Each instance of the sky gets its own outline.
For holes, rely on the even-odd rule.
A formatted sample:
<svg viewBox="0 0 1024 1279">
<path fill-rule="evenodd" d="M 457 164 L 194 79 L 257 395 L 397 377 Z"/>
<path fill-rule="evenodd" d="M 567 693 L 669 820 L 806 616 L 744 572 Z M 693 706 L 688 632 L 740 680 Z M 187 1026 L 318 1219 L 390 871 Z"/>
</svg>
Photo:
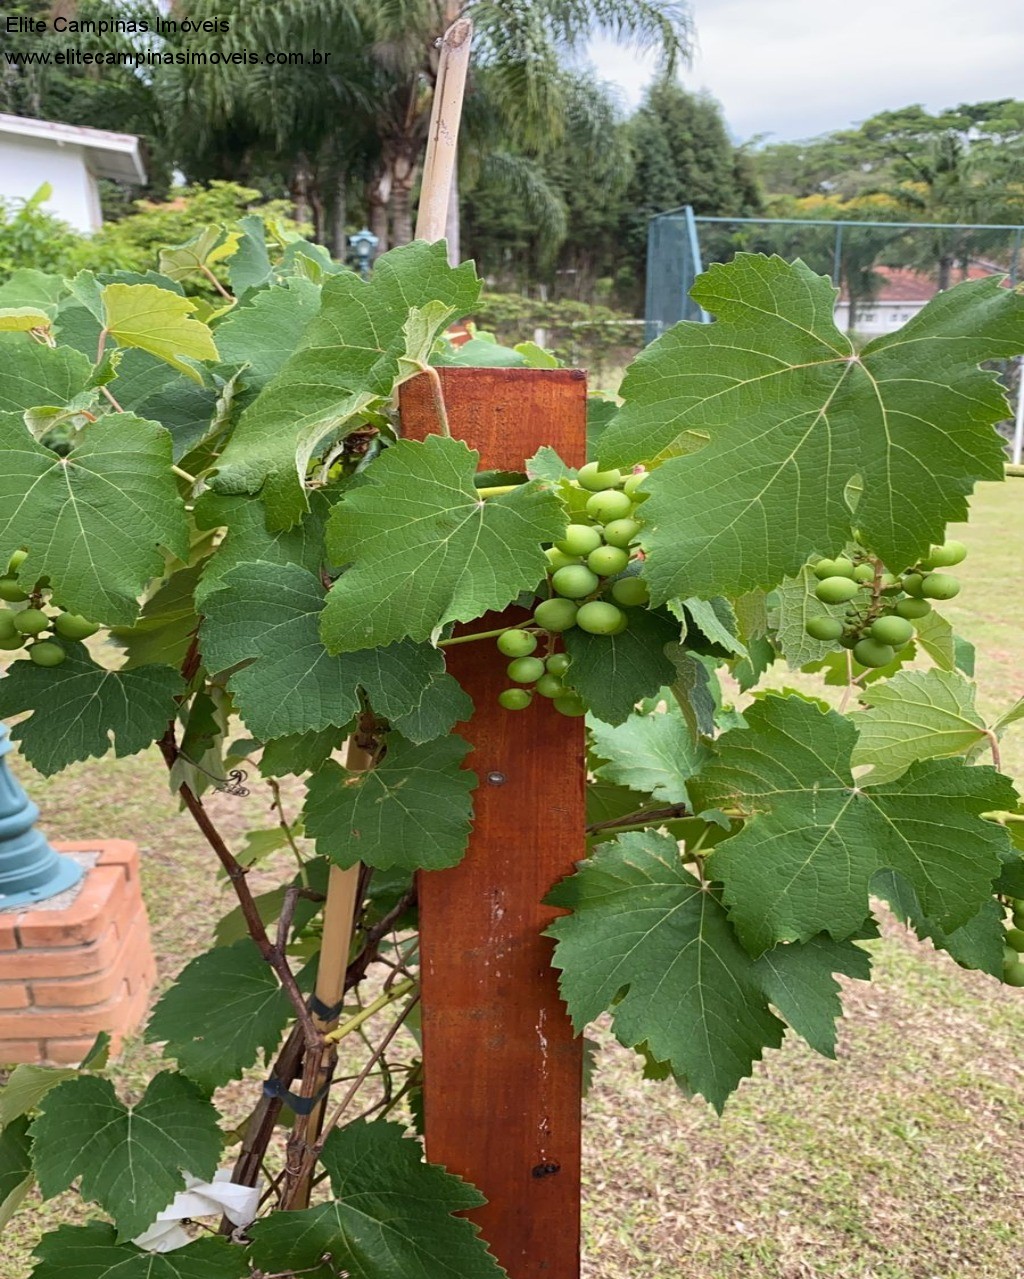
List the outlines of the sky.
<svg viewBox="0 0 1024 1279">
<path fill-rule="evenodd" d="M 720 101 L 737 142 L 765 133 L 774 141 L 802 139 L 858 122 L 879 111 L 919 102 L 933 110 L 965 102 L 1024 96 L 1024 0 L 691 0 L 698 47 L 691 67 L 682 71 L 682 82 L 692 90 L 705 89 Z M 602 39 L 592 43 L 590 56 L 600 78 L 618 86 L 626 106 L 635 106 L 653 73 L 654 61 Z"/>
</svg>

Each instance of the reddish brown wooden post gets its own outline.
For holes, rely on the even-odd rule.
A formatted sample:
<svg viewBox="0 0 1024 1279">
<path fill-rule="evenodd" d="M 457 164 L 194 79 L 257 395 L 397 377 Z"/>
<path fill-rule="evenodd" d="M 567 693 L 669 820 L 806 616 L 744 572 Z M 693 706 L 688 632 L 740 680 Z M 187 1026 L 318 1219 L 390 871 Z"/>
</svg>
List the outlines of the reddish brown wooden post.
<svg viewBox="0 0 1024 1279">
<path fill-rule="evenodd" d="M 468 761 L 479 777 L 474 828 L 467 857 L 457 868 L 419 876 L 427 1157 L 472 1181 L 489 1200 L 472 1216 L 511 1279 L 579 1279 L 581 1042 L 574 1038 L 550 963 L 552 943 L 540 934 L 558 912 L 540 904 L 544 895 L 584 854 L 584 731 L 582 721 L 561 716 L 541 697 L 525 712 L 502 711 L 495 698 L 508 683 L 503 659 L 488 640 L 449 649 L 450 669 L 472 696 L 477 712 L 460 730 L 474 747 Z M 538 447 L 549 443 L 570 464 L 581 465 L 585 459 L 586 379 L 578 370 L 442 369 L 451 433 L 479 451 L 483 468 L 517 470 Z M 406 437 L 420 438 L 437 430 L 437 416 L 425 377 L 406 385 L 402 394 L 402 429 Z M 514 611 L 472 625 L 473 630 L 495 627 L 524 615 Z"/>
</svg>

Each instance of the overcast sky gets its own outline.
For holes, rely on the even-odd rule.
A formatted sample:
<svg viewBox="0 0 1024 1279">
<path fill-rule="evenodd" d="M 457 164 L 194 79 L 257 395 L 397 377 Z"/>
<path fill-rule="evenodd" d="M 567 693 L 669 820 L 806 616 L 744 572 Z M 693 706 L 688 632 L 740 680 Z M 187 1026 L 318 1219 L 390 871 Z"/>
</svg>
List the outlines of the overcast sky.
<svg viewBox="0 0 1024 1279">
<path fill-rule="evenodd" d="M 681 74 L 686 87 L 708 90 L 721 102 L 732 133 L 739 141 L 764 132 L 776 140 L 802 139 L 861 120 L 878 111 L 921 101 L 932 110 L 964 102 L 1024 96 L 1024 0 L 691 0 L 698 46 L 692 67 Z M 627 105 L 636 105 L 652 73 L 653 63 L 603 40 L 592 46 L 591 57 L 600 77 L 619 86 Z"/>
</svg>

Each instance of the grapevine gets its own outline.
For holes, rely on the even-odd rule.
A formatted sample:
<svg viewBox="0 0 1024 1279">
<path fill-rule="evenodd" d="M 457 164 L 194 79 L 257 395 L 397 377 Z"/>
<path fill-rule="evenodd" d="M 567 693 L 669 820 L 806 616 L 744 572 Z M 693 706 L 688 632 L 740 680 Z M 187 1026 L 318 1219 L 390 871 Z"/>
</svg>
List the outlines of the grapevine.
<svg viewBox="0 0 1024 1279">
<path fill-rule="evenodd" d="M 833 1055 L 842 996 L 837 974 L 868 981 L 878 900 L 958 964 L 1024 987 L 1024 870 L 1018 793 L 1000 769 L 1000 738 L 1024 717 L 1021 703 L 989 722 L 975 708 L 971 647 L 942 612 L 973 561 L 948 534 L 977 482 L 1002 478 L 1004 395 L 984 364 L 1024 353 L 1024 297 L 992 280 L 965 283 L 936 298 L 903 331 L 856 350 L 832 322 L 834 289 L 803 265 L 749 254 L 710 269 L 693 292 L 714 323 L 677 325 L 636 358 L 613 406 L 595 396 L 589 462 L 576 469 L 545 447 L 500 476 L 481 472 L 478 456 L 452 434 L 438 369 L 465 361 L 445 331 L 475 308 L 481 287 L 472 265 L 449 266 L 444 245 L 416 242 L 381 257 L 369 281 L 249 219 L 201 238 L 232 284 L 211 306 L 159 272 L 51 279 L 24 272 L 0 298 L 0 651 L 0 709 L 27 760 L 46 775 L 91 757 L 159 750 L 172 786 L 237 898 L 210 948 L 187 965 L 157 1004 L 146 1031 L 167 1062 L 131 1103 L 115 1094 L 99 1052 L 74 1073 L 16 1070 L 0 1099 L 4 1147 L 46 1197 L 76 1186 L 89 1220 L 48 1233 L 37 1248 L 34 1279 L 144 1272 L 145 1231 L 187 1183 L 227 1169 L 237 1184 L 262 1187 L 254 1219 L 229 1230 L 192 1228 L 170 1273 L 223 1279 L 305 1273 L 493 1279 L 501 1272 L 463 1213 L 481 1202 L 473 1187 L 427 1162 L 406 1127 L 418 1125 L 423 1072 L 411 1034 L 418 994 L 415 877 L 458 865 L 468 847 L 477 783 L 459 727 L 475 710 L 447 663 L 459 644 L 481 644 L 505 676 L 496 707 L 526 733 L 549 709 L 587 723 L 590 855 L 546 899 L 564 911 L 550 929 L 563 997 L 577 1032 L 602 1014 L 648 1070 L 721 1107 L 788 1032 Z M 331 874 L 353 873 L 356 929 L 335 1030 L 308 997 Z M 273 819 L 240 847 L 218 828 L 205 797 L 242 768 L 267 799 Z M 403 435 L 399 388 L 429 377 L 438 429 L 421 442 Z M 244 1124 L 223 1125 L 216 1090 L 259 1074 Z M 367 1047 L 352 1081 L 332 1078 L 336 1045 Z M 278 890 L 256 897 L 247 870 L 262 857 Z M 393 1253 L 366 1245 L 365 1221 L 388 1227 Z M 784 668 L 815 678 L 814 696 L 787 688 Z M 534 354 L 493 347 L 496 363 L 526 365 Z M 295 777 L 304 797 L 292 812 L 283 779 Z"/>
</svg>

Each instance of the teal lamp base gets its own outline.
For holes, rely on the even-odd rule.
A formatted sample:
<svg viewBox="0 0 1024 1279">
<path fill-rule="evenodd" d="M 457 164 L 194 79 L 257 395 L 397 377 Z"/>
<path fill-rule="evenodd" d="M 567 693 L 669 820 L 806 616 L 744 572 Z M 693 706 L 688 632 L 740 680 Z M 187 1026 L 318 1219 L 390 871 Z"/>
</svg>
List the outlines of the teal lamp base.
<svg viewBox="0 0 1024 1279">
<path fill-rule="evenodd" d="M 10 772 L 5 758 L 11 749 L 9 730 L 0 722 L 0 910 L 37 903 L 73 887 L 83 876 L 84 868 L 71 858 L 57 853 L 34 826 L 40 812 Z"/>
</svg>

